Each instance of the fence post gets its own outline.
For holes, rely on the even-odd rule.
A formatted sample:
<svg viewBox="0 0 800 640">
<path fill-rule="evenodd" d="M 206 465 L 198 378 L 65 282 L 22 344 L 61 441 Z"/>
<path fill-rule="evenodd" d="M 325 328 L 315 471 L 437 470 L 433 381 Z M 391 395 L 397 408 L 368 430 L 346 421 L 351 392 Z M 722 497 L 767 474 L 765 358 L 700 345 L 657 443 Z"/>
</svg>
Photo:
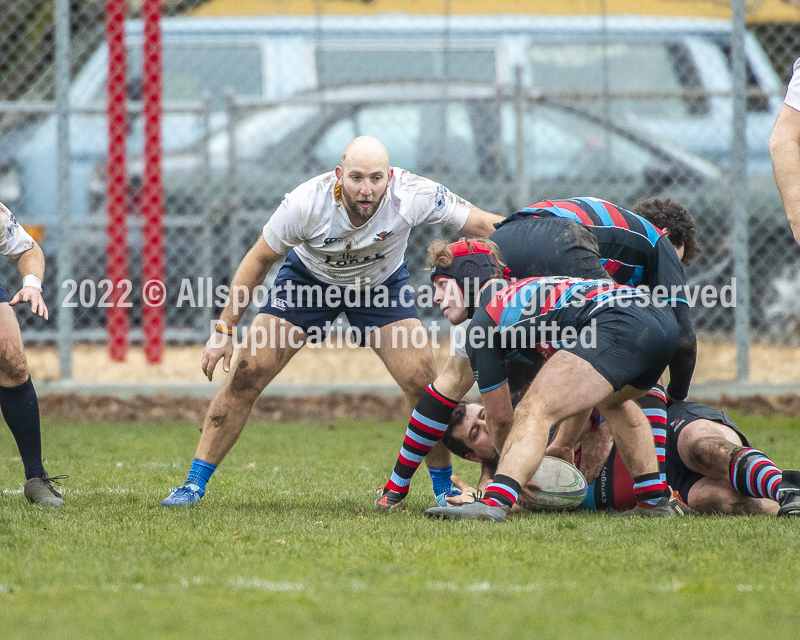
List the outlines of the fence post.
<svg viewBox="0 0 800 640">
<path fill-rule="evenodd" d="M 231 280 L 239 264 L 241 248 L 241 230 L 238 224 L 239 202 L 237 184 L 237 165 L 236 130 L 237 110 L 234 90 L 229 89 L 226 94 L 227 127 L 228 141 L 228 160 L 226 194 L 227 192 L 227 217 L 229 233 L 229 268 Z"/>
<path fill-rule="evenodd" d="M 746 384 L 749 380 L 750 311 L 749 275 L 748 208 L 747 204 L 748 190 L 746 122 L 747 114 L 746 60 L 744 47 L 745 29 L 745 0 L 732 0 L 732 16 L 731 51 L 733 84 L 732 107 L 732 128 L 730 165 L 731 193 L 731 209 L 733 220 L 733 242 L 734 276 L 736 280 L 735 337 L 737 356 L 737 382 Z"/>
<path fill-rule="evenodd" d="M 55 81 L 57 124 L 57 179 L 59 238 L 57 254 L 57 291 L 58 309 L 56 315 L 60 378 L 69 380 L 72 376 L 72 309 L 63 305 L 67 290 L 61 286 L 71 274 L 72 255 L 71 250 L 70 138 L 69 125 L 70 111 L 69 91 L 70 79 L 70 0 L 55 0 L 55 58 L 56 76 Z"/>
<path fill-rule="evenodd" d="M 204 223 L 202 233 L 203 242 L 201 271 L 211 280 L 212 285 L 209 299 L 204 298 L 204 306 L 198 315 L 200 319 L 200 334 L 202 342 L 207 340 L 209 331 L 214 314 L 213 299 L 214 251 L 213 247 L 215 218 L 212 204 L 213 192 L 211 181 L 210 135 L 211 131 L 211 94 L 206 91 L 203 96 L 202 129 L 203 133 L 202 158 L 202 169 L 203 181 L 202 194 Z"/>
<path fill-rule="evenodd" d="M 515 143 L 516 171 L 517 171 L 516 180 L 516 203 L 517 209 L 521 209 L 530 204 L 528 193 L 528 184 L 526 179 L 524 161 L 525 153 L 524 118 L 525 98 L 525 94 L 522 82 L 522 67 L 518 64 L 515 68 L 514 101 L 515 123 L 516 138 Z"/>
</svg>

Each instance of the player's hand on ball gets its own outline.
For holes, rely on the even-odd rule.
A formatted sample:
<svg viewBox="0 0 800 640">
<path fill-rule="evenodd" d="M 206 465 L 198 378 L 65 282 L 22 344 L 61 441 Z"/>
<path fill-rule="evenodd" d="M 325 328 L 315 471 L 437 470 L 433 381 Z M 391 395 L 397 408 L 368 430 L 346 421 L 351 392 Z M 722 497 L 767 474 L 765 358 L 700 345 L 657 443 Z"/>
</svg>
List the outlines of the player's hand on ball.
<svg viewBox="0 0 800 640">
<path fill-rule="evenodd" d="M 446 497 L 445 500 L 450 504 L 458 506 L 474 502 L 475 500 L 472 494 L 476 494 L 476 489 L 465 482 L 458 475 L 451 475 L 451 483 L 462 492 L 461 495 L 450 497 Z"/>
<path fill-rule="evenodd" d="M 206 344 L 202 353 L 201 366 L 202 371 L 207 377 L 209 381 L 212 381 L 215 368 L 221 358 L 223 362 L 223 371 L 229 374 L 233 351 L 233 337 L 215 332 L 209 339 Z"/>
<path fill-rule="evenodd" d="M 30 286 L 26 286 L 16 293 L 9 304 L 13 307 L 21 303 L 25 303 L 30 302 L 31 306 L 31 312 L 38 315 L 46 320 L 49 320 L 49 313 L 40 291 L 34 287 Z"/>
<path fill-rule="evenodd" d="M 564 446 L 552 443 L 546 448 L 545 455 L 561 459 L 574 465 L 574 450 L 572 447 Z"/>
</svg>

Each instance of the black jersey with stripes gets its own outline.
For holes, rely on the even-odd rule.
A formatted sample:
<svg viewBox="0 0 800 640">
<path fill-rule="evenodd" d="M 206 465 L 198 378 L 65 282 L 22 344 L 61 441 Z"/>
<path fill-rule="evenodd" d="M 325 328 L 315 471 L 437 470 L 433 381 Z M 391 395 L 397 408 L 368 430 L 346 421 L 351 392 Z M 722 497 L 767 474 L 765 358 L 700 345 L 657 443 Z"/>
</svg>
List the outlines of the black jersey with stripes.
<svg viewBox="0 0 800 640">
<path fill-rule="evenodd" d="M 543 201 L 529 206 L 505 219 L 499 226 L 526 216 L 555 217 L 572 220 L 586 227 L 597 238 L 601 262 L 606 270 L 617 283 L 633 286 L 646 285 L 652 293 L 659 284 L 666 288 L 657 296 L 661 299 L 686 303 L 685 294 L 685 274 L 676 253 L 667 236 L 662 236 L 659 230 L 643 217 L 616 205 L 596 198 L 580 197 L 567 200 Z"/>
<path fill-rule="evenodd" d="M 643 217 L 616 205 L 596 198 L 579 197 L 566 200 L 547 200 L 531 205 L 510 216 L 497 225 L 498 230 L 515 221 L 533 218 L 557 218 L 571 220 L 586 227 L 597 239 L 601 263 L 616 282 L 633 286 L 644 285 L 661 301 L 670 305 L 680 328 L 680 343 L 670 367 L 670 380 L 668 391 L 671 398 L 681 400 L 687 396 L 696 361 L 696 342 L 686 297 L 685 274 L 672 244 L 655 226 Z M 514 273 L 512 268 L 511 276 L 525 277 L 536 274 L 526 273 Z"/>
<path fill-rule="evenodd" d="M 521 279 L 509 284 L 498 293 L 490 287 L 482 292 L 480 305 L 467 329 L 466 350 L 481 394 L 508 383 L 508 376 L 505 361 L 519 358 L 529 362 L 540 354 L 547 356 L 562 348 L 577 344 L 582 331 L 601 310 L 613 308 L 614 304 L 647 306 L 651 303 L 647 294 L 630 287 L 615 284 L 607 280 L 585 280 L 578 278 L 549 277 Z"/>
</svg>

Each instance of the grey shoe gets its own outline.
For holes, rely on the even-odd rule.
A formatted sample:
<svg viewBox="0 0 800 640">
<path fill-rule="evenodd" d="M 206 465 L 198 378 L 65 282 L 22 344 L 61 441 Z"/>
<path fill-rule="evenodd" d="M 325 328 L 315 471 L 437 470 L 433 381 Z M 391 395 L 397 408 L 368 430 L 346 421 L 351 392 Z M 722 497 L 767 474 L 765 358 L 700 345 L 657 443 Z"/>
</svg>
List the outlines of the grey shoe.
<svg viewBox="0 0 800 640">
<path fill-rule="evenodd" d="M 405 500 L 406 496 L 397 492 L 389 490 L 384 490 L 382 494 L 376 499 L 374 507 L 376 511 L 381 511 L 394 510 L 398 511 L 405 510 L 406 508 Z"/>
<path fill-rule="evenodd" d="M 465 519 L 486 521 L 503 522 L 507 521 L 507 516 L 511 508 L 507 506 L 493 507 L 481 501 L 477 501 L 469 504 L 459 506 L 437 507 L 433 507 L 426 510 L 425 517 L 446 520 L 458 520 Z"/>
<path fill-rule="evenodd" d="M 779 485 L 778 492 L 778 502 L 780 506 L 777 516 L 783 516 L 800 517 L 800 471 L 792 470 L 788 470 L 782 472 L 782 480 Z"/>
<path fill-rule="evenodd" d="M 40 478 L 32 478 L 26 481 L 24 488 L 24 494 L 30 504 L 34 504 L 59 507 L 64 505 L 63 498 L 60 493 L 55 490 L 52 485 L 54 483 L 60 486 L 60 480 L 70 477 L 66 475 L 50 477 L 46 474 Z"/>
<path fill-rule="evenodd" d="M 687 515 L 672 506 L 668 497 L 662 497 L 654 507 L 650 508 L 645 508 L 641 507 L 637 504 L 633 509 L 615 514 L 616 517 L 635 517 L 650 518 L 673 517 Z"/>
</svg>

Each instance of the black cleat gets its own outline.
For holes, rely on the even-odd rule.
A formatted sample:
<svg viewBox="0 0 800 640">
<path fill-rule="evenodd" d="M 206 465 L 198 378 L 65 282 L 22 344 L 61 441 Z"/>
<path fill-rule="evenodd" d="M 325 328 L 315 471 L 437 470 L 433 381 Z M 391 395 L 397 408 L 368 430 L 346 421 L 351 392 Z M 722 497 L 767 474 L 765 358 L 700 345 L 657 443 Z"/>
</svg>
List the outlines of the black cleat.
<svg viewBox="0 0 800 640">
<path fill-rule="evenodd" d="M 782 481 L 780 482 L 777 494 L 779 506 L 778 516 L 783 516 L 800 517 L 800 471 L 792 470 L 782 471 Z"/>
<path fill-rule="evenodd" d="M 24 494 L 29 503 L 47 506 L 53 506 L 58 507 L 63 506 L 64 502 L 61 494 L 53 488 L 52 484 L 54 483 L 60 486 L 60 480 L 68 478 L 68 475 L 50 477 L 45 473 L 42 477 L 28 479 L 24 486 Z"/>
<path fill-rule="evenodd" d="M 376 511 L 401 510 L 405 510 L 406 506 L 405 501 L 406 495 L 404 495 L 394 491 L 384 489 L 382 494 L 376 499 L 374 507 Z"/>
</svg>

